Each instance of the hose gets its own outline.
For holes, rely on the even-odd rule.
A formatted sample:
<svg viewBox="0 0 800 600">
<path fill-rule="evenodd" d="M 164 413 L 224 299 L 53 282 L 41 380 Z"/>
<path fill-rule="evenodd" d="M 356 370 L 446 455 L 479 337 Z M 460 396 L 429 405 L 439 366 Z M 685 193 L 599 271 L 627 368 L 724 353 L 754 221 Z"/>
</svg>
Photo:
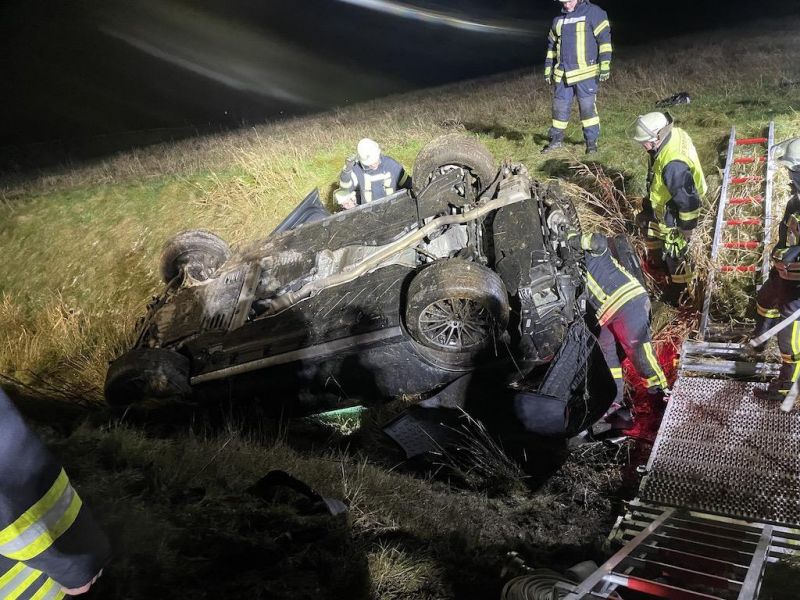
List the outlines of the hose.
<svg viewBox="0 0 800 600">
<path fill-rule="evenodd" d="M 555 571 L 548 569 L 535 569 L 524 575 L 516 577 L 507 582 L 501 593 L 501 600 L 558 600 L 566 596 L 569 590 L 557 588 L 556 584 L 562 582 L 568 583 L 572 587 L 575 583 L 567 577 Z"/>
</svg>

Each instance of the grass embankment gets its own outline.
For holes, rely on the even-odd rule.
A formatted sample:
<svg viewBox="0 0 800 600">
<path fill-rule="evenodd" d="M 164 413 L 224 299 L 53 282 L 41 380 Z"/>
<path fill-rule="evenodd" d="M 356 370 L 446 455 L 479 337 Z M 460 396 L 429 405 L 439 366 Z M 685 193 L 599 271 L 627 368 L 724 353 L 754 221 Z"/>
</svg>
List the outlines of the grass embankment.
<svg viewBox="0 0 800 600">
<path fill-rule="evenodd" d="M 119 552 L 100 588 L 101 597 L 232 597 L 238 581 L 254 597 L 288 594 L 286 584 L 327 590 L 332 597 L 429 598 L 486 596 L 498 591 L 501 556 L 510 549 L 523 550 L 537 564 L 561 565 L 588 554 L 613 521 L 607 496 L 619 488 L 618 471 L 606 455 L 596 462 L 574 454 L 549 480 L 537 496 L 516 491 L 489 499 L 479 484 L 472 492 L 404 475 L 364 459 L 371 455 L 369 439 L 331 437 L 314 446 L 336 450 L 307 453 L 289 446 L 296 442 L 291 433 L 277 442 L 269 433 L 254 440 L 239 434 L 181 435 L 168 440 L 152 439 L 133 429 L 116 426 L 109 429 L 85 427 L 52 441 L 112 536 Z M 497 157 L 523 161 L 536 177 L 560 177 L 583 182 L 571 167 L 583 157 L 580 131 L 574 119 L 567 133 L 574 145 L 555 155 L 539 155 L 550 120 L 550 97 L 537 68 L 535 74 L 510 75 L 390 98 L 326 114 L 121 155 L 101 163 L 4 187 L 0 209 L 0 373 L 29 386 L 28 395 L 61 395 L 99 402 L 106 363 L 129 344 L 133 325 L 150 295 L 160 290 L 157 262 L 162 242 L 178 230 L 195 227 L 212 229 L 233 243 L 264 236 L 310 190 L 318 185 L 328 200 L 344 158 L 361 136 L 379 139 L 386 152 L 410 167 L 418 149 L 435 136 L 458 129 L 478 136 Z M 720 159 L 732 123 L 745 134 L 756 133 L 771 119 L 776 121 L 779 139 L 800 134 L 800 118 L 795 111 L 798 73 L 789 70 L 798 51 L 795 22 L 765 25 L 768 36 L 745 32 L 679 40 L 653 48 L 619 49 L 612 81 L 603 87 L 598 102 L 603 128 L 600 153 L 591 161 L 624 184 L 628 195 L 643 193 L 646 157 L 625 133 L 637 114 L 651 111 L 655 100 L 686 89 L 693 103 L 671 110 L 695 141 L 713 189 L 718 188 Z M 283 468 L 305 479 L 325 494 L 350 502 L 352 526 L 341 529 L 285 509 L 265 508 L 242 490 L 271 468 Z"/>
</svg>

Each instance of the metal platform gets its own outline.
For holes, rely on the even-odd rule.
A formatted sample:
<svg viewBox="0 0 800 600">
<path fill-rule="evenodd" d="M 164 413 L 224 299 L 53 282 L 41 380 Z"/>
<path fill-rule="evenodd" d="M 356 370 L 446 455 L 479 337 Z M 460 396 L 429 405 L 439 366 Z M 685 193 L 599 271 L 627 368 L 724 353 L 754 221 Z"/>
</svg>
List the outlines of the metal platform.
<svg viewBox="0 0 800 600">
<path fill-rule="evenodd" d="M 680 377 L 668 407 L 640 489 L 641 501 L 681 507 L 740 519 L 788 525 L 800 523 L 800 412 L 782 413 L 778 403 L 757 399 L 752 391 L 767 384 L 703 377 Z"/>
</svg>

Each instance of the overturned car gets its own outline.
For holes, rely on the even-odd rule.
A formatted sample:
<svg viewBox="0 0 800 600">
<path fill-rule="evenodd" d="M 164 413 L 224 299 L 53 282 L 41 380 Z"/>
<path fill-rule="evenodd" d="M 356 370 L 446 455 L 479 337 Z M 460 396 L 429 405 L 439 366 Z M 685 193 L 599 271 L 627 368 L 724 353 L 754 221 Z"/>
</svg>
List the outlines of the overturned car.
<svg viewBox="0 0 800 600">
<path fill-rule="evenodd" d="M 579 297 L 582 292 L 582 254 L 567 243 L 568 232 L 579 229 L 576 211 L 555 185 L 533 181 L 522 164 L 508 163 L 496 167 L 493 157 L 477 140 L 455 134 L 438 138 L 421 150 L 414 164 L 414 188 L 347 211 L 328 215 L 315 191 L 266 239 L 232 253 L 224 240 L 206 231 L 184 231 L 165 244 L 160 265 L 166 290 L 151 302 L 139 324 L 135 347 L 110 364 L 105 387 L 106 400 L 113 405 L 169 400 L 200 402 L 221 398 L 253 398 L 283 414 L 302 414 L 405 395 L 424 400 L 449 389 L 462 390 L 466 375 L 479 374 L 503 395 L 528 390 L 518 414 L 533 432 L 568 433 L 582 429 L 603 412 L 613 396 L 613 383 L 586 327 Z"/>
</svg>

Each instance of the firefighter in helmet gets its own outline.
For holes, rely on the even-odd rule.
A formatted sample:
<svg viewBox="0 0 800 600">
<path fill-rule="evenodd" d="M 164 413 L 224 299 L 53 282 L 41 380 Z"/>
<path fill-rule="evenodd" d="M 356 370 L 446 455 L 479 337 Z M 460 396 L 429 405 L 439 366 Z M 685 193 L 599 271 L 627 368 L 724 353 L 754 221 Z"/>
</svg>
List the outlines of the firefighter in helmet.
<svg viewBox="0 0 800 600">
<path fill-rule="evenodd" d="M 577 98 L 587 154 L 595 153 L 601 126 L 596 106 L 596 97 L 599 83 L 608 80 L 610 76 L 612 50 L 610 25 L 606 12 L 588 0 L 560 0 L 563 13 L 554 19 L 548 37 L 548 44 L 545 63 L 545 80 L 548 85 L 554 85 L 552 116 L 552 125 L 549 131 L 550 142 L 541 152 L 546 153 L 561 147 L 569 120 L 573 98 Z"/>
<path fill-rule="evenodd" d="M 411 179 L 400 164 L 392 158 L 382 154 L 379 146 L 375 141 L 365 137 L 357 144 L 357 154 L 348 157 L 339 178 L 339 188 L 334 194 L 334 198 L 339 205 L 346 209 L 371 202 L 392 194 L 398 190 L 411 188 Z"/>
<path fill-rule="evenodd" d="M 758 292 L 756 299 L 756 325 L 753 337 L 759 337 L 774 325 L 778 320 L 786 318 L 800 308 L 800 138 L 792 138 L 770 149 L 779 164 L 787 168 L 790 179 L 791 195 L 779 226 L 779 240 L 771 252 L 773 266 L 767 279 Z M 782 401 L 800 375 L 800 323 L 795 321 L 777 334 L 782 363 L 778 376 L 770 384 L 766 390 L 756 390 L 757 395 L 765 399 Z M 763 351 L 765 343 L 756 350 Z"/>
<path fill-rule="evenodd" d="M 674 126 L 671 115 L 659 112 L 652 112 L 638 117 L 633 126 L 633 139 L 641 145 L 650 157 L 647 179 L 647 194 L 643 203 L 643 209 L 637 218 L 638 224 L 644 235 L 650 264 L 665 268 L 670 286 L 666 295 L 676 301 L 693 277 L 693 271 L 688 255 L 688 245 L 701 213 L 701 201 L 708 188 L 697 152 L 691 139 L 685 131 Z"/>
</svg>

